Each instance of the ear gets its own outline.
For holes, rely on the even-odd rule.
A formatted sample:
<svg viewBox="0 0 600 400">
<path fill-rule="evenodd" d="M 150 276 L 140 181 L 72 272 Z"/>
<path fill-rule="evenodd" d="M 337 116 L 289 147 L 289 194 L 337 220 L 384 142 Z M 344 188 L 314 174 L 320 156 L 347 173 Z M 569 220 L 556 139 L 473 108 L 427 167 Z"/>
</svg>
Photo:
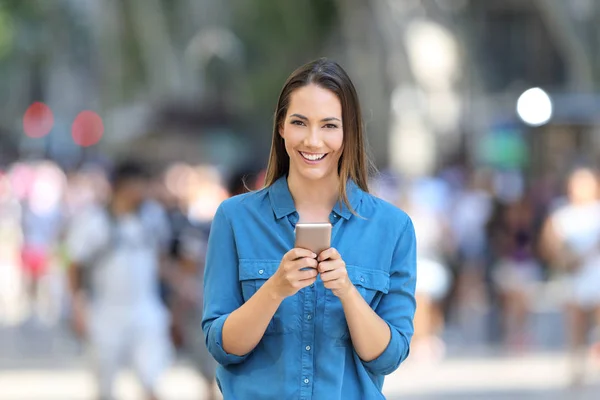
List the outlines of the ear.
<svg viewBox="0 0 600 400">
<path fill-rule="evenodd" d="M 284 131 L 283 124 L 279 124 L 278 128 L 278 132 L 281 138 L 284 138 Z"/>
</svg>

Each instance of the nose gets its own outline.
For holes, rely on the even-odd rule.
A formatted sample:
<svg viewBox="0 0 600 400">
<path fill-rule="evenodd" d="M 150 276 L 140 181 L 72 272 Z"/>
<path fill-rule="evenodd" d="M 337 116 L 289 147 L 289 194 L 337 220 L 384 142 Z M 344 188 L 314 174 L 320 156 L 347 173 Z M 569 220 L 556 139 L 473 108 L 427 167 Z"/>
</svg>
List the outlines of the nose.
<svg viewBox="0 0 600 400">
<path fill-rule="evenodd" d="M 322 140 L 320 132 L 318 128 L 312 128 L 307 130 L 307 134 L 304 139 L 304 146 L 308 148 L 312 148 L 316 149 L 321 147 L 322 143 Z"/>
</svg>

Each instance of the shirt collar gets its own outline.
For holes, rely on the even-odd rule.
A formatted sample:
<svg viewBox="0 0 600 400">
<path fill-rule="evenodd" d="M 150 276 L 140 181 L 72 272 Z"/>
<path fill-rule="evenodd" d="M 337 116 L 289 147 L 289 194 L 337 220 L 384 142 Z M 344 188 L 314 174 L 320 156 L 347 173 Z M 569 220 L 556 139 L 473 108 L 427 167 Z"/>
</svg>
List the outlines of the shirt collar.
<svg viewBox="0 0 600 400">
<path fill-rule="evenodd" d="M 269 196 L 272 207 L 277 219 L 284 217 L 296 212 L 296 208 L 287 183 L 287 176 L 284 175 L 274 182 L 269 189 Z M 349 202 L 353 210 L 356 211 L 362 199 L 363 192 L 352 179 L 348 180 L 346 189 Z M 352 212 L 344 202 L 335 204 L 333 211 L 338 215 L 347 220 L 352 216 Z"/>
<path fill-rule="evenodd" d="M 279 219 L 296 211 L 292 196 L 289 190 L 287 182 L 287 176 L 284 175 L 275 181 L 269 188 L 269 195 L 272 207 L 277 219 Z"/>
</svg>

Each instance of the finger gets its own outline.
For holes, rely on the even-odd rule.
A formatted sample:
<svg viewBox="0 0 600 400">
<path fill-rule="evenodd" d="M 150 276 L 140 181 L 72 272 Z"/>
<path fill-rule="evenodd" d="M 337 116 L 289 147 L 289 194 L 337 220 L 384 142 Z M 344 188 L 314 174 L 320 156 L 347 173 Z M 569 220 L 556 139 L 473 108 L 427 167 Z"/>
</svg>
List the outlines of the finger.
<svg viewBox="0 0 600 400">
<path fill-rule="evenodd" d="M 315 277 L 303 280 L 298 281 L 298 286 L 296 286 L 300 289 L 310 286 L 310 285 L 315 283 L 317 278 Z"/>
<path fill-rule="evenodd" d="M 317 269 L 321 273 L 337 269 L 345 269 L 345 264 L 342 259 L 337 259 L 335 260 L 329 260 L 318 263 Z"/>
<path fill-rule="evenodd" d="M 318 275 L 318 271 L 315 269 L 309 269 L 311 270 L 299 271 L 298 272 L 298 280 L 301 281 L 309 280 L 314 278 Z"/>
<path fill-rule="evenodd" d="M 346 276 L 345 270 L 341 269 L 334 269 L 321 274 L 321 280 L 324 282 L 329 282 L 340 279 Z"/>
<path fill-rule="evenodd" d="M 318 261 L 322 261 L 330 259 L 337 259 L 341 258 L 341 256 L 338 251 L 335 248 L 331 247 L 330 248 L 325 250 L 319 254 L 317 259 Z"/>
<path fill-rule="evenodd" d="M 317 256 L 316 254 L 309 250 L 301 248 L 293 248 L 283 257 L 287 258 L 289 260 L 295 260 L 297 259 L 306 257 L 307 258 L 316 258 Z"/>
<path fill-rule="evenodd" d="M 291 262 L 291 269 L 294 270 L 300 270 L 306 268 L 316 269 L 318 265 L 318 264 L 316 260 L 317 259 L 304 257 Z"/>
</svg>

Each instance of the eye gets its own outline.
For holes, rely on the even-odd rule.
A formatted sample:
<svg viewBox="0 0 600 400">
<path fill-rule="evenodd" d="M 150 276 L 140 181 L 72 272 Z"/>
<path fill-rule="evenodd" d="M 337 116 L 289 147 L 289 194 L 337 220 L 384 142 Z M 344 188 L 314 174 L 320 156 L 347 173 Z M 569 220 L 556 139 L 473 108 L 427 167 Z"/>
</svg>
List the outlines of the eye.
<svg viewBox="0 0 600 400">
<path fill-rule="evenodd" d="M 336 129 L 339 127 L 335 124 L 326 124 L 324 127 L 328 129 Z"/>
<path fill-rule="evenodd" d="M 305 125 L 303 121 L 299 120 L 292 120 L 291 123 L 293 125 L 303 126 Z"/>
</svg>

